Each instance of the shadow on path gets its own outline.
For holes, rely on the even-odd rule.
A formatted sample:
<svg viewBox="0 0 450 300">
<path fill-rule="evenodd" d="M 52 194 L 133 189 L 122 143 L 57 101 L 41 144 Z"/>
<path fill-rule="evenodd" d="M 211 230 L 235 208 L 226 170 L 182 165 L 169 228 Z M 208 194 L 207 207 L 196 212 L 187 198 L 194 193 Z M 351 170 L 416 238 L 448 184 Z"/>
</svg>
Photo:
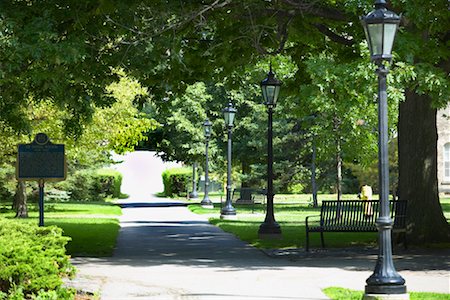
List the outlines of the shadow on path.
<svg viewBox="0 0 450 300">
<path fill-rule="evenodd" d="M 156 207 L 186 207 L 190 204 L 186 203 L 178 202 L 150 202 L 152 203 L 144 202 L 133 202 L 129 203 L 117 203 L 119 204 L 116 204 L 122 208 L 137 208 Z"/>
</svg>

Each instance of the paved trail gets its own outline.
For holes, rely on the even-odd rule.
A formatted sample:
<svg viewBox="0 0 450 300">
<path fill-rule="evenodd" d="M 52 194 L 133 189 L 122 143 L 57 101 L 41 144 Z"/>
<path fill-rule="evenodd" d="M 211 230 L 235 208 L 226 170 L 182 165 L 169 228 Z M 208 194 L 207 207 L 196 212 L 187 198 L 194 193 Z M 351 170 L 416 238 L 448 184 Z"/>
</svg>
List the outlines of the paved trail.
<svg viewBox="0 0 450 300">
<path fill-rule="evenodd" d="M 156 198 L 149 195 L 145 197 L 133 195 L 130 199 L 122 201 L 123 215 L 120 219 L 121 225 L 116 249 L 112 258 L 74 258 L 73 262 L 79 270 L 76 285 L 90 291 L 100 293 L 102 299 L 304 299 L 328 299 L 321 291 L 324 287 L 337 286 L 363 290 L 366 278 L 372 273 L 376 257 L 373 250 L 368 251 L 356 250 L 332 250 L 318 253 L 306 254 L 302 251 L 264 253 L 247 245 L 233 236 L 209 224 L 205 216 L 195 215 L 180 203 L 171 200 Z M 445 292 L 450 294 L 449 269 L 450 271 L 449 250 L 436 253 L 419 253 L 410 251 L 396 257 L 395 263 L 402 276 L 406 279 L 408 290 Z"/>
</svg>

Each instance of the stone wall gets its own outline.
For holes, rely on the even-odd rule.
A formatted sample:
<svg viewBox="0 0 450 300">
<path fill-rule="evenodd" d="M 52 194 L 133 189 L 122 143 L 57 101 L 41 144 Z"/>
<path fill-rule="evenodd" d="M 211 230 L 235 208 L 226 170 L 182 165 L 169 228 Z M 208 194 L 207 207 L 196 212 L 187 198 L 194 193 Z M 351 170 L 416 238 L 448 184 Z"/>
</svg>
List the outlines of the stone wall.
<svg viewBox="0 0 450 300">
<path fill-rule="evenodd" d="M 444 193 L 450 193 L 450 179 L 444 179 L 444 146 L 446 143 L 450 143 L 450 106 L 445 109 L 439 110 L 437 113 L 437 118 L 438 140 L 437 146 L 438 162 L 438 184 L 439 192 Z"/>
</svg>

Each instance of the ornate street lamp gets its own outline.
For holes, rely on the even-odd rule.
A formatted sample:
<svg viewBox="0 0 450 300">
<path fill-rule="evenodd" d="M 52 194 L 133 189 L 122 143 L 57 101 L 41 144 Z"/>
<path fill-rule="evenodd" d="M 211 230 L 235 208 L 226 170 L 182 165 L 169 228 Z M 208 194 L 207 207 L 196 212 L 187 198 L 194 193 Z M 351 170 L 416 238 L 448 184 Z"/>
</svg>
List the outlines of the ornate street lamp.
<svg viewBox="0 0 450 300">
<path fill-rule="evenodd" d="M 275 106 L 278 99 L 280 88 L 282 83 L 277 79 L 272 71 L 272 65 L 269 70 L 268 77 L 261 82 L 261 87 L 262 93 L 268 112 L 268 133 L 267 137 L 268 143 L 267 178 L 267 206 L 265 219 L 259 228 L 258 234 L 260 238 L 277 238 L 281 237 L 281 229 L 278 223 L 275 221 L 273 203 L 274 196 L 273 185 L 273 135 L 272 131 L 273 115 L 273 109 Z"/>
<path fill-rule="evenodd" d="M 231 154 L 232 150 L 232 139 L 231 141 L 233 124 L 237 110 L 233 106 L 231 102 L 229 102 L 228 106 L 223 110 L 225 122 L 225 124 L 227 127 L 228 137 L 227 160 L 227 182 L 226 199 L 225 206 L 221 210 L 221 219 L 236 219 L 236 211 L 232 205 L 232 190 L 231 167 L 231 162 L 232 158 Z"/>
<path fill-rule="evenodd" d="M 203 124 L 204 128 L 205 146 L 205 181 L 204 190 L 205 188 L 204 196 L 203 200 L 201 202 L 201 206 L 205 208 L 213 208 L 213 204 L 211 200 L 210 201 L 208 193 L 209 191 L 209 169 L 208 152 L 209 140 L 211 136 L 211 130 L 212 124 L 209 120 L 207 118 Z"/>
<path fill-rule="evenodd" d="M 388 149 L 388 115 L 386 77 L 389 71 L 383 62 L 391 60 L 392 56 L 391 52 L 396 32 L 401 18 L 392 11 L 387 10 L 385 0 L 375 0 L 375 10 L 366 15 L 362 20 L 368 43 L 372 61 L 377 65 L 378 85 L 378 155 L 380 212 L 376 222 L 379 233 L 379 250 L 378 257 L 374 272 L 366 281 L 365 294 L 365 299 L 385 299 L 384 295 L 397 295 L 397 299 L 410 299 L 406 292 L 405 280 L 396 272 L 393 262 L 392 255 L 391 235 L 393 222 L 390 216 L 389 195 L 389 172 Z"/>
</svg>

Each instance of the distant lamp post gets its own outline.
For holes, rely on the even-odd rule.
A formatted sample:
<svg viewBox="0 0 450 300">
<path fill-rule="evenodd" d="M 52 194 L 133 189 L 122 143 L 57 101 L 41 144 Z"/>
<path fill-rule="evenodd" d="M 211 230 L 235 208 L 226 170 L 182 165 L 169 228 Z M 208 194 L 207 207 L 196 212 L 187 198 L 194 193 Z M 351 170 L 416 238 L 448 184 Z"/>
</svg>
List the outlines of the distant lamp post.
<svg viewBox="0 0 450 300">
<path fill-rule="evenodd" d="M 225 124 L 227 127 L 228 137 L 227 160 L 227 182 L 226 199 L 225 206 L 221 210 L 221 219 L 236 219 L 236 211 L 232 205 L 232 187 L 231 170 L 232 154 L 231 156 L 232 150 L 232 132 L 233 124 L 237 110 L 233 106 L 231 102 L 229 102 L 228 106 L 223 110 L 225 122 Z"/>
<path fill-rule="evenodd" d="M 382 0 L 375 0 L 375 10 L 366 15 L 362 20 L 371 56 L 371 60 L 377 65 L 378 85 L 378 134 L 379 184 L 380 210 L 378 219 L 376 221 L 379 233 L 379 251 L 374 273 L 366 280 L 365 295 L 365 299 L 410 299 L 406 291 L 405 281 L 396 271 L 394 267 L 392 255 L 391 235 L 393 222 L 390 216 L 389 195 L 389 172 L 388 149 L 388 116 L 387 95 L 386 78 L 388 70 L 383 62 L 391 60 L 392 56 L 391 52 L 396 32 L 400 22 L 400 17 L 386 8 L 386 1 Z M 395 294 L 394 298 L 389 297 Z"/>
<path fill-rule="evenodd" d="M 260 238 L 277 238 L 281 237 L 281 229 L 279 225 L 275 220 L 273 202 L 274 197 L 273 184 L 273 134 L 272 130 L 273 116 L 273 109 L 275 106 L 278 99 L 280 88 L 282 83 L 277 79 L 272 71 L 272 65 L 269 70 L 268 77 L 261 82 L 261 87 L 262 93 L 268 112 L 268 131 L 267 138 L 268 146 L 267 175 L 267 206 L 265 219 L 259 228 L 258 234 Z"/>
<path fill-rule="evenodd" d="M 192 177 L 192 191 L 189 195 L 189 198 L 195 199 L 198 198 L 197 186 L 196 175 L 197 164 L 198 163 L 194 162 L 192 168 L 193 168 Z"/>
<path fill-rule="evenodd" d="M 213 208 L 213 204 L 209 197 L 208 192 L 209 194 L 209 169 L 208 152 L 209 140 L 211 136 L 211 131 L 212 123 L 207 118 L 203 124 L 204 128 L 205 146 L 205 181 L 204 190 L 205 188 L 204 196 L 203 200 L 201 202 L 201 206 L 205 208 Z"/>
</svg>

